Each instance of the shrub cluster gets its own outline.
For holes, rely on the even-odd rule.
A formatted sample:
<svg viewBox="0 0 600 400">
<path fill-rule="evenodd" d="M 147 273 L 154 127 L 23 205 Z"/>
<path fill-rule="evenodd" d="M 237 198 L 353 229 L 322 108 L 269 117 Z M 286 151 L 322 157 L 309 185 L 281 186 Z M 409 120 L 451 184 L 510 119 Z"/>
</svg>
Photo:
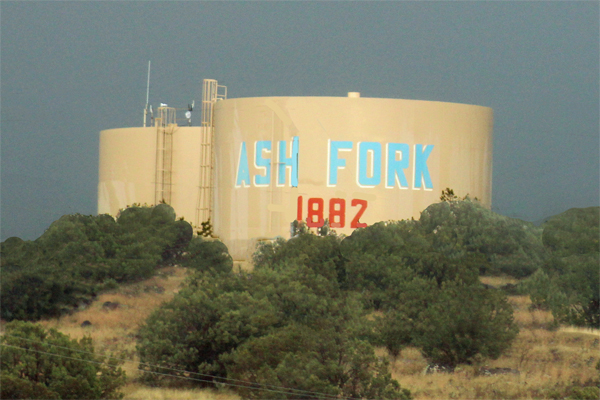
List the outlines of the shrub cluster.
<svg viewBox="0 0 600 400">
<path fill-rule="evenodd" d="M 256 258 L 258 262 L 252 274 L 241 272 L 201 272 L 193 276 L 185 289 L 151 315 L 139 332 L 138 351 L 142 367 L 149 372 L 158 372 L 188 377 L 187 370 L 204 375 L 188 375 L 200 379 L 214 378 L 214 383 L 235 381 L 242 398 L 315 398 L 332 397 L 409 399 L 411 394 L 391 378 L 386 361 L 378 359 L 369 340 L 374 331 L 356 294 L 342 289 L 340 283 L 340 263 L 339 238 L 334 236 L 320 237 L 310 234 L 303 234 L 287 242 L 282 240 L 262 246 Z M 149 373 L 145 378 L 155 382 L 166 379 Z"/>
<path fill-rule="evenodd" d="M 79 215 L 66 215 L 54 222 L 36 241 L 24 241 L 14 236 L 1 243 L 1 319 L 35 320 L 44 317 L 58 316 L 92 300 L 98 292 L 115 287 L 119 283 L 130 282 L 150 277 L 158 266 L 173 263 L 183 256 L 185 250 L 193 235 L 192 227 L 186 221 L 176 220 L 174 210 L 164 203 L 154 207 L 135 206 L 123 210 L 115 221 L 110 215 L 91 216 Z"/>
<path fill-rule="evenodd" d="M 301 224 L 294 224 L 295 236 L 289 240 L 280 239 L 260 244 L 254 256 L 255 271 L 234 273 L 220 267 L 195 275 L 173 300 L 159 308 L 146 322 L 139 334 L 138 351 L 147 371 L 186 376 L 189 371 L 216 377 L 213 382 L 235 379 L 249 383 L 239 390 L 243 398 L 316 398 L 324 395 L 363 398 L 402 398 L 410 396 L 390 376 L 386 362 L 375 357 L 372 347 L 383 345 L 395 356 L 407 345 L 418 347 L 429 361 L 451 368 L 460 363 L 470 363 L 481 357 L 496 358 L 510 346 L 518 331 L 504 292 L 479 284 L 479 273 L 518 271 L 517 276 L 529 275 L 547 255 L 541 243 L 541 232 L 529 224 L 496 216 L 476 202 L 451 200 L 431 206 L 423 212 L 421 220 L 380 223 L 356 231 L 346 239 L 325 228 L 314 235 Z M 145 377 L 154 382 L 168 379 L 149 374 Z M 273 387 L 285 392 L 269 392 Z"/>
<path fill-rule="evenodd" d="M 504 293 L 497 289 L 487 288 L 480 284 L 478 278 L 481 266 L 487 262 L 481 253 L 467 250 L 453 237 L 444 240 L 444 236 L 452 236 L 444 225 L 440 225 L 432 232 L 417 221 L 399 221 L 376 224 L 356 231 L 341 243 L 341 251 L 345 259 L 346 284 L 349 289 L 362 294 L 365 306 L 382 312 L 382 316 L 377 321 L 377 343 L 385 346 L 392 355 L 397 355 L 407 345 L 418 347 L 430 362 L 452 369 L 459 363 L 470 363 L 481 357 L 496 359 L 508 347 L 519 332 L 513 320 L 513 313 Z"/>
<path fill-rule="evenodd" d="M 475 259 L 479 267 L 480 275 L 507 275 L 519 278 L 528 276 L 535 272 L 548 257 L 548 253 L 542 243 L 542 229 L 522 220 L 506 217 L 495 213 L 487 209 L 476 201 L 471 201 L 468 197 L 463 200 L 447 201 L 431 205 L 422 212 L 418 225 L 422 230 L 423 234 L 431 238 L 432 245 L 439 251 L 449 257 L 468 256 L 471 260 Z"/>
<path fill-rule="evenodd" d="M 125 383 L 125 374 L 116 360 L 95 355 L 91 338 L 87 337 L 77 341 L 53 329 L 46 330 L 39 325 L 28 322 L 14 321 L 6 324 L 4 333 L 0 339 L 2 350 L 0 354 L 1 379 L 0 388 L 0 397 L 6 399 L 122 399 L 122 395 L 117 389 Z"/>
<path fill-rule="evenodd" d="M 600 246 L 599 241 L 600 207 L 592 207 L 583 209 L 572 209 L 551 218 L 544 224 L 543 235 L 543 244 L 551 255 L 535 274 L 520 284 L 522 290 L 530 294 L 534 307 L 551 310 L 557 322 L 587 327 L 600 328 L 600 277 L 597 269 L 600 264 Z"/>
</svg>

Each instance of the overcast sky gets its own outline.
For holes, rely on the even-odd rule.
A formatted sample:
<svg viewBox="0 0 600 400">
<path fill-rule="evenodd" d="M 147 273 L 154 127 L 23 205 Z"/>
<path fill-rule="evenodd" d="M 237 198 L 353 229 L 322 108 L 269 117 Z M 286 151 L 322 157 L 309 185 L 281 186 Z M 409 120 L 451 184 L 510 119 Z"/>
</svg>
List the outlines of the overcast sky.
<svg viewBox="0 0 600 400">
<path fill-rule="evenodd" d="M 250 2 L 0 2 L 1 83 L 1 237 L 18 236 L 24 239 L 37 239 L 53 220 L 70 213 L 96 214 L 97 200 L 99 130 L 141 125 L 145 100 L 148 59 L 152 61 L 150 104 L 184 105 L 201 99 L 201 80 L 212 77 L 228 87 L 228 97 L 283 96 L 345 96 L 348 91 L 359 91 L 363 97 L 419 99 L 484 105 L 494 109 L 493 210 L 502 214 L 533 221 L 576 207 L 599 206 L 599 2 L 558 2 Z"/>
</svg>

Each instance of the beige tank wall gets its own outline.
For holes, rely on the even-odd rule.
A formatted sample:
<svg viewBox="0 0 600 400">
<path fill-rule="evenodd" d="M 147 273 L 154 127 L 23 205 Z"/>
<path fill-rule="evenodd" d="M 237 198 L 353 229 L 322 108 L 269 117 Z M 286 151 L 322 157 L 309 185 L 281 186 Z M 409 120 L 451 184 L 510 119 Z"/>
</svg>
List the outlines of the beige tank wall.
<svg viewBox="0 0 600 400">
<path fill-rule="evenodd" d="M 324 199 L 324 218 L 328 217 L 329 199 L 342 199 L 346 205 L 345 228 L 335 228 L 338 233 L 351 234 L 350 222 L 360 207 L 352 207 L 352 199 L 367 201 L 367 207 L 359 222 L 370 224 L 383 220 L 415 218 L 430 204 L 438 201 L 442 190 L 448 186 L 461 196 L 468 194 L 489 205 L 491 201 L 492 145 L 492 110 L 484 107 L 449 103 L 387 99 L 308 97 L 275 97 L 222 100 L 215 105 L 215 154 L 216 166 L 213 223 L 214 231 L 227 245 L 234 259 L 243 260 L 250 258 L 256 241 L 280 236 L 289 237 L 290 223 L 297 218 L 297 198 L 303 196 L 303 219 L 307 218 L 307 202 L 310 197 Z M 134 203 L 155 204 L 156 127 L 104 130 L 100 136 L 100 175 L 98 191 L 98 212 L 116 216 L 120 209 Z M 196 225 L 199 181 L 201 127 L 178 127 L 173 136 L 172 204 L 178 215 Z M 272 167 L 270 184 L 266 187 L 235 187 L 241 143 L 246 142 L 250 179 L 263 173 L 254 164 L 254 143 L 258 141 L 269 141 L 272 145 L 271 153 L 262 152 Z M 357 182 L 357 150 L 359 142 L 376 142 L 382 145 L 382 183 L 371 188 L 360 187 Z M 409 188 L 385 188 L 385 147 L 386 143 L 403 143 L 409 146 L 411 162 L 405 171 Z M 298 187 L 291 187 L 289 177 L 282 188 L 275 185 L 279 141 L 286 141 L 289 154 L 292 137 L 298 137 Z M 414 150 L 417 144 L 434 146 L 426 163 L 431 176 L 432 190 L 412 188 Z M 338 170 L 338 184 L 328 188 L 328 140 L 352 142 L 352 150 L 339 152 L 339 158 L 345 160 L 346 167 Z"/>
<path fill-rule="evenodd" d="M 351 234 L 350 223 L 360 206 L 351 207 L 352 199 L 367 201 L 367 207 L 359 222 L 370 224 L 384 220 L 418 218 L 422 210 L 439 199 L 442 190 L 450 186 L 460 197 L 469 194 L 489 206 L 491 201 L 492 147 L 492 110 L 485 107 L 450 103 L 389 99 L 310 97 L 236 98 L 218 102 L 215 107 L 216 181 L 214 223 L 215 232 L 227 245 L 234 259 L 249 259 L 255 241 L 280 236 L 289 237 L 290 223 L 297 218 L 297 196 L 303 196 L 303 219 L 307 219 L 307 198 L 323 198 L 326 218 L 330 198 L 343 199 L 346 205 L 345 228 L 335 228 L 338 233 Z M 379 142 L 382 147 L 382 182 L 373 188 L 360 187 L 357 182 L 358 142 Z M 271 153 L 263 151 L 263 158 L 269 158 L 272 166 L 270 185 L 257 188 L 252 181 L 248 187 L 236 187 L 242 141 L 246 143 L 250 179 L 265 173 L 254 164 L 254 146 L 256 141 L 271 141 Z M 410 166 L 405 170 L 409 188 L 385 188 L 385 147 L 387 143 L 404 143 L 410 147 Z M 294 136 L 299 140 L 298 187 L 291 187 L 289 179 L 282 188 L 275 185 L 279 141 L 286 141 L 288 153 Z M 413 188 L 415 148 L 418 144 L 433 147 L 426 163 L 431 177 L 432 188 L 428 190 Z M 346 167 L 338 170 L 338 185 L 328 187 L 328 140 L 353 142 L 351 151 L 339 151 L 339 158 L 345 159 Z"/>
<path fill-rule="evenodd" d="M 100 132 L 100 155 L 98 197 L 98 212 L 118 215 L 119 210 L 135 203 L 155 204 L 156 127 L 138 128 L 107 129 Z M 186 220 L 195 223 L 198 194 L 200 161 L 199 157 L 200 151 L 201 127 L 176 127 L 173 136 L 172 194 L 171 203 L 178 216 L 184 216 Z"/>
</svg>

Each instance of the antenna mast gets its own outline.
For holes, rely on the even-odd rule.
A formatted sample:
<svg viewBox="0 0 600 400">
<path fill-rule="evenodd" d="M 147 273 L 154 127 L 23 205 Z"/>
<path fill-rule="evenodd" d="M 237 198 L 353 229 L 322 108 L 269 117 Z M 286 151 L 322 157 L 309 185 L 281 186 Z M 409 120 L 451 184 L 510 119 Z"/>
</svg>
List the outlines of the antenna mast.
<svg viewBox="0 0 600 400">
<path fill-rule="evenodd" d="M 147 86 L 147 88 L 146 105 L 144 110 L 144 114 L 143 127 L 146 127 L 147 117 L 148 110 L 149 96 L 150 73 L 151 62 L 150 60 L 148 63 Z"/>
</svg>

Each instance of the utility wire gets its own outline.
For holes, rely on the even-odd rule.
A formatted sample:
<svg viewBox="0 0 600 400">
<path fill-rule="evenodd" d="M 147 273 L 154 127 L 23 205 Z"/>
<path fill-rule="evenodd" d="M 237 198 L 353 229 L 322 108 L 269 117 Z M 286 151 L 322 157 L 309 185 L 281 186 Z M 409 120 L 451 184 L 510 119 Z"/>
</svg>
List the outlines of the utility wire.
<svg viewBox="0 0 600 400">
<path fill-rule="evenodd" d="M 149 364 L 139 362 L 140 366 L 152 367 L 162 369 L 221 380 L 235 382 L 239 384 L 210 380 L 194 378 L 150 371 L 137 368 L 138 371 L 159 375 L 169 376 L 171 377 L 211 383 L 217 383 L 237 387 L 241 387 L 249 389 L 264 390 L 280 393 L 321 396 L 323 398 L 336 399 L 359 400 L 355 398 L 343 397 L 322 393 L 267 384 L 259 384 L 252 382 L 237 379 L 227 378 L 206 374 Z M 68 350 L 72 352 L 76 352 L 94 355 L 125 362 L 138 363 L 134 360 L 109 356 L 83 350 L 79 350 L 44 342 L 12 335 L 4 334 L 3 336 L 15 338 L 40 344 L 49 345 Z M 99 362 L 59 355 L 59 354 L 40 351 L 7 344 L 0 344 L 3 346 L 12 347 L 35 352 L 52 355 L 60 357 L 98 364 L 103 364 L 106 362 Z M 257 385 L 265 386 L 265 388 L 250 387 Z"/>
<path fill-rule="evenodd" d="M 105 364 L 104 362 L 100 362 L 65 356 L 53 353 L 16 346 L 10 345 L 2 344 L 2 346 L 14 348 L 42 354 L 50 355 L 62 358 L 96 364 Z M 302 394 L 300 393 L 290 393 L 289 391 L 275 390 L 257 387 L 249 387 L 247 386 L 228 383 L 221 383 L 229 386 L 240 387 L 250 389 L 268 391 L 276 393 L 295 394 Z M 157 375 L 161 375 L 183 379 L 197 381 L 202 382 L 215 383 L 211 380 L 179 376 L 175 376 L 168 374 L 156 372 L 139 370 L 141 371 Z M 322 394 L 325 396 L 329 396 L 331 395 Z"/>
<path fill-rule="evenodd" d="M 256 385 L 256 383 L 247 381 L 229 378 L 183 370 L 138 362 L 140 365 L 190 374 L 217 379 L 251 385 Z M 55 347 L 65 349 L 71 351 L 99 356 L 108 357 L 112 359 L 120 361 L 136 363 L 137 361 L 129 359 L 114 357 L 87 351 L 74 349 L 50 343 L 43 342 L 17 336 L 4 334 L 4 336 L 11 337 L 36 343 L 54 346 Z M 267 384 L 262 384 L 262 386 L 269 387 L 276 389 L 281 389 L 294 392 L 294 394 L 311 394 L 323 396 L 327 396 L 329 398 L 354 400 L 351 398 L 342 398 L 332 395 L 328 395 L 323 393 L 285 387 Z M 145 372 L 151 372 L 144 370 L 138 368 L 138 370 Z M 170 376 L 174 376 L 176 375 L 163 374 Z M 227 383 L 225 382 L 215 382 L 218 383 Z"/>
</svg>

